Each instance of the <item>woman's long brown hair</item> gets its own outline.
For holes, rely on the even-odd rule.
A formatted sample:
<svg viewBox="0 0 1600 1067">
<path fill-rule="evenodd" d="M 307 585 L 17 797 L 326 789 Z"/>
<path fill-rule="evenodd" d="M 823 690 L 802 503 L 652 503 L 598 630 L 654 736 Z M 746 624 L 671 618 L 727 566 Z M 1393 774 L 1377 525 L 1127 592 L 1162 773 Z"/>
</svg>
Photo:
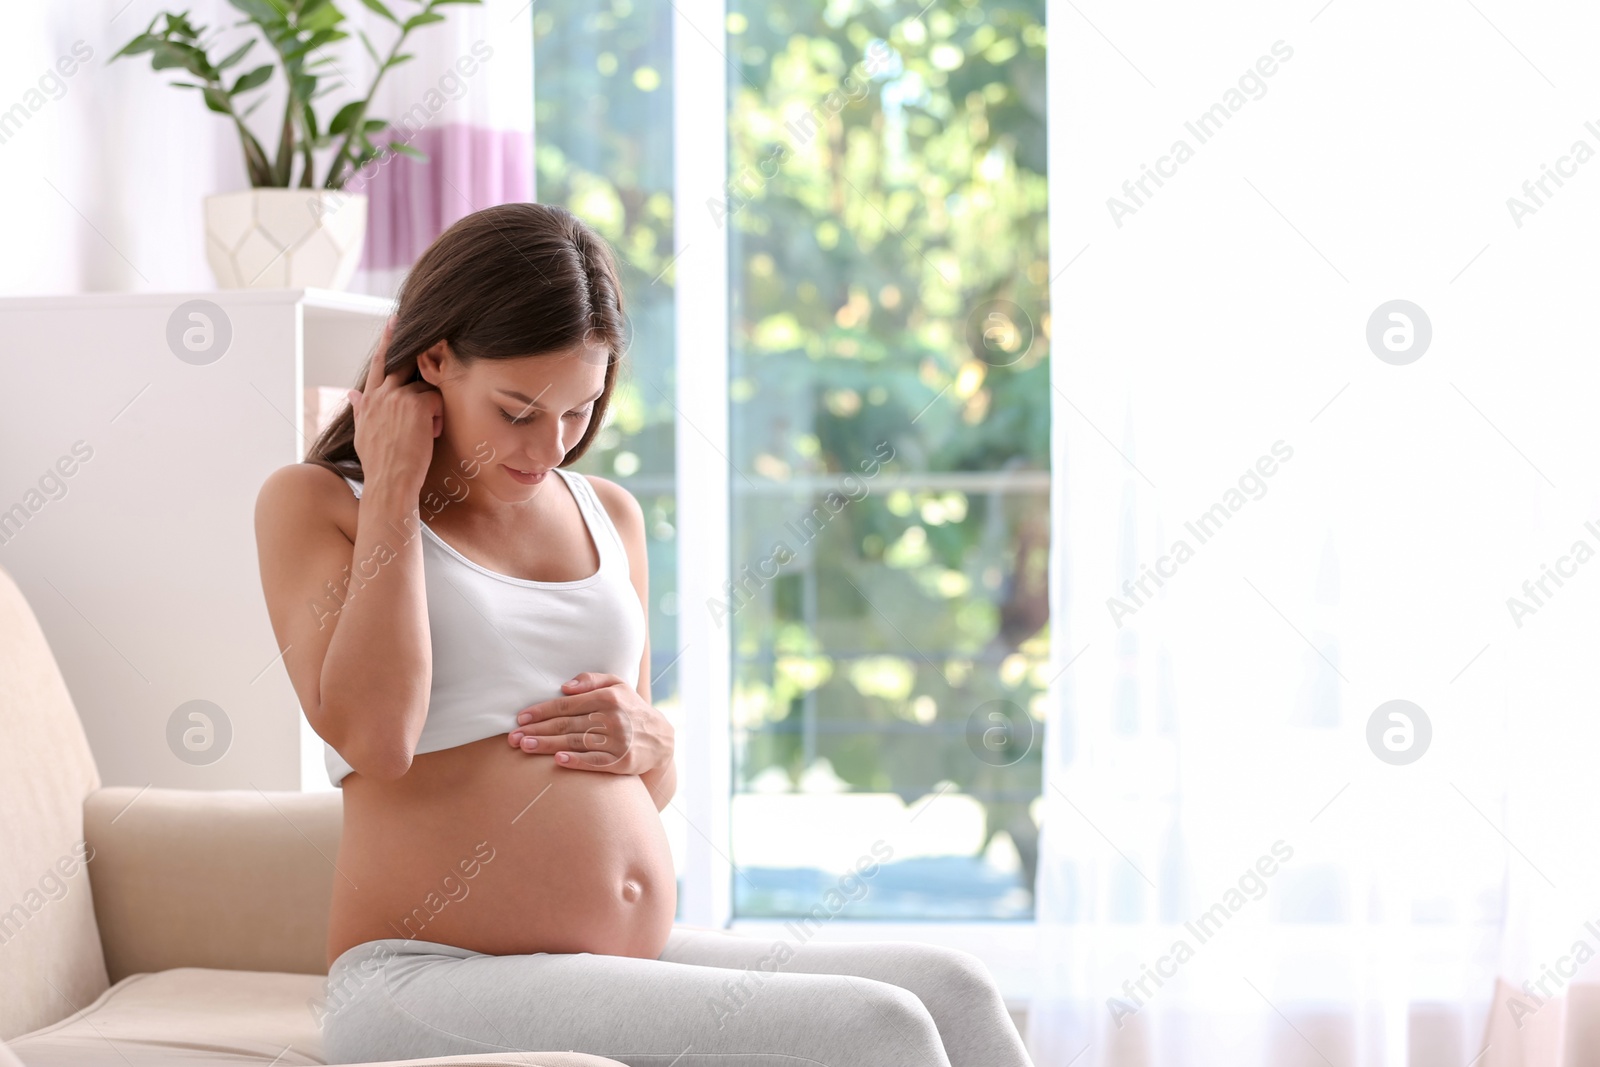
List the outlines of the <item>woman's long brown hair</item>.
<svg viewBox="0 0 1600 1067">
<path fill-rule="evenodd" d="M 627 342 L 623 298 L 613 254 L 604 239 L 570 212 L 555 206 L 521 202 L 494 206 L 466 216 L 448 228 L 424 252 L 401 284 L 384 373 L 403 371 L 405 382 L 418 381 L 417 357 L 444 339 L 464 364 L 478 359 L 516 359 L 569 349 L 583 342 L 608 348 L 604 385 L 585 433 L 559 464 L 566 467 L 584 455 L 603 424 Z M 354 413 L 347 403 L 310 446 L 304 459 L 360 481 L 364 479 L 354 442 Z M 363 391 L 371 361 L 370 354 L 352 387 Z"/>
</svg>

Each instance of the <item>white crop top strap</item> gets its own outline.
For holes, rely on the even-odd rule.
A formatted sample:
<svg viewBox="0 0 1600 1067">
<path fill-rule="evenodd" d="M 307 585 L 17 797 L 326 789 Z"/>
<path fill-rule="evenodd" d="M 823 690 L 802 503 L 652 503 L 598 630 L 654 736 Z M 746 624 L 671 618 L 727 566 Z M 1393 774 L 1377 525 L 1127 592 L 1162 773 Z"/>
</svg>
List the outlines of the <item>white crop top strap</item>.
<svg viewBox="0 0 1600 1067">
<path fill-rule="evenodd" d="M 583 511 L 590 531 L 603 530 L 604 534 L 595 534 L 596 548 L 600 555 L 602 568 L 611 565 L 617 566 L 625 573 L 629 572 L 630 566 L 625 546 L 614 523 L 588 478 L 580 472 L 553 468 L 565 481 Z"/>
<path fill-rule="evenodd" d="M 533 704 L 562 696 L 561 683 L 581 672 L 608 673 L 636 686 L 647 635 L 647 624 L 621 536 L 588 479 L 579 472 L 554 468 L 572 495 L 601 560 L 595 573 L 573 581 L 539 582 L 493 571 L 463 556 L 423 522 L 407 520 L 403 529 L 421 528 L 432 676 L 426 719 L 415 750 L 419 754 L 459 746 L 514 730 L 518 711 Z M 331 782 L 337 787 L 352 769 L 333 747 L 324 743 L 325 762 Z M 351 588 L 382 577 L 376 560 L 352 561 Z M 362 482 L 344 477 L 357 499 L 362 496 Z"/>
</svg>

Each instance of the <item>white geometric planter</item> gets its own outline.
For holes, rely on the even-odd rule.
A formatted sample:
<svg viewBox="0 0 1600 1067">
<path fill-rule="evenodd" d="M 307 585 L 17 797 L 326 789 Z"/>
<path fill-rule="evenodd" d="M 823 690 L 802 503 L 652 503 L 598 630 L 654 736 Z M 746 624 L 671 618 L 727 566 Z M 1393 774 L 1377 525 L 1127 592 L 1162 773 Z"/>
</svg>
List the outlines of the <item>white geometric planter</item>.
<svg viewBox="0 0 1600 1067">
<path fill-rule="evenodd" d="M 348 284 L 360 260 L 367 220 L 367 196 L 335 190 L 257 188 L 209 196 L 204 199 L 208 261 L 220 288 L 317 288 L 342 289 Z"/>
</svg>

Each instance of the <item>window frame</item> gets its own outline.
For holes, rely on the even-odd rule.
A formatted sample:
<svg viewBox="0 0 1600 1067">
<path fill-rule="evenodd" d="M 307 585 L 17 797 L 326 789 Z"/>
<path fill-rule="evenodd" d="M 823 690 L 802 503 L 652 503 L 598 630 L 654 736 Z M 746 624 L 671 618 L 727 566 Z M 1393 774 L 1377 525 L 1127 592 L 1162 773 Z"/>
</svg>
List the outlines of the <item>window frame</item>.
<svg viewBox="0 0 1600 1067">
<path fill-rule="evenodd" d="M 725 929 L 731 918 L 731 631 L 717 624 L 706 606 L 719 597 L 730 574 L 728 355 L 729 284 L 727 237 L 708 212 L 705 201 L 724 187 L 727 164 L 726 56 L 709 63 L 707 52 L 716 47 L 703 29 L 725 27 L 726 0 L 683 0 L 674 3 L 672 54 L 674 183 L 673 252 L 675 328 L 674 373 L 679 702 L 683 724 L 678 736 L 680 799 L 673 800 L 688 824 L 679 921 L 691 925 Z M 707 114 L 725 116 L 722 123 L 706 123 Z M 686 276 L 701 284 L 682 284 Z"/>
</svg>

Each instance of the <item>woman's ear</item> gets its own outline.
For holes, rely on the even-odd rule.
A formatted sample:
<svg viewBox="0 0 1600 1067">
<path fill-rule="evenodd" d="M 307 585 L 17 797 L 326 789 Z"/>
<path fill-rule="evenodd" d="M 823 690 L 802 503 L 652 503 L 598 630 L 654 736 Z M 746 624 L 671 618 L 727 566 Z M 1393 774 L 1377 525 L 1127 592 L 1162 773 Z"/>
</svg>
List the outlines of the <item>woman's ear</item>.
<svg viewBox="0 0 1600 1067">
<path fill-rule="evenodd" d="M 437 388 L 443 374 L 443 363 L 449 351 L 448 341 L 441 340 L 417 356 L 417 377 L 427 382 Z"/>
</svg>

